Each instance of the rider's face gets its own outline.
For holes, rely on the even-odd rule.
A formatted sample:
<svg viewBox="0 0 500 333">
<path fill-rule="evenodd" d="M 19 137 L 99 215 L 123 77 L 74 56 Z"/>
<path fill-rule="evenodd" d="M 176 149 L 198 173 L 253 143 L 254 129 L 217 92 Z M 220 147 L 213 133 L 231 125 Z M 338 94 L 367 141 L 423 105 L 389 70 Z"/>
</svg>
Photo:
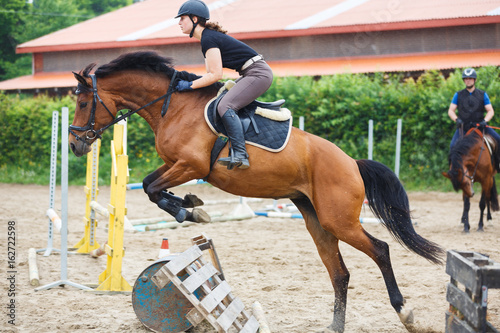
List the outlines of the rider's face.
<svg viewBox="0 0 500 333">
<path fill-rule="evenodd" d="M 473 86 L 474 88 L 475 83 L 475 79 L 471 78 L 465 78 L 464 81 L 465 84 L 468 89 L 472 88 Z"/>
<path fill-rule="evenodd" d="M 179 23 L 178 23 L 181 29 L 182 33 L 186 34 L 190 34 L 191 31 L 193 27 L 193 24 L 191 20 L 188 15 L 184 15 L 180 17 Z"/>
</svg>

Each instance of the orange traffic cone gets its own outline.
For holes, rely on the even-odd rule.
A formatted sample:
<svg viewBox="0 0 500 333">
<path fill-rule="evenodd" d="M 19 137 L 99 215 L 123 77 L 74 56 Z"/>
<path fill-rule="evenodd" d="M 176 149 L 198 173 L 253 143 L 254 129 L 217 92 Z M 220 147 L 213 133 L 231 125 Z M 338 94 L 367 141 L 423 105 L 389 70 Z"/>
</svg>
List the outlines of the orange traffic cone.
<svg viewBox="0 0 500 333">
<path fill-rule="evenodd" d="M 163 238 L 161 245 L 161 247 L 159 253 L 158 258 L 162 258 L 166 256 L 170 255 L 170 251 L 169 247 L 168 238 Z"/>
</svg>

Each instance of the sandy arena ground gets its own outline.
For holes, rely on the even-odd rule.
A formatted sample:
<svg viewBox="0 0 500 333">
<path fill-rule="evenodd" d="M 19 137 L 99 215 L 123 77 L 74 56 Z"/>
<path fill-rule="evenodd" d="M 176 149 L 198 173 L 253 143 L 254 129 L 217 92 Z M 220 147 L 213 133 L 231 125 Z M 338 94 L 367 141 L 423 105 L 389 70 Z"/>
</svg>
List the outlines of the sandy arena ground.
<svg viewBox="0 0 500 333">
<path fill-rule="evenodd" d="M 289 219 L 257 217 L 249 220 L 203 224 L 182 228 L 143 232 L 126 232 L 124 241 L 126 249 L 123 265 L 123 276 L 132 286 L 140 273 L 157 259 L 162 238 L 168 238 L 171 252 L 182 252 L 191 246 L 190 238 L 204 233 L 213 239 L 225 276 L 235 295 L 240 298 L 250 311 L 253 301 L 259 301 L 263 307 L 272 332 L 303 333 L 319 331 L 331 323 L 334 299 L 333 290 L 327 273 L 320 260 L 312 240 L 301 219 Z M 49 203 L 49 186 L 0 184 L 0 196 L 1 236 L 0 277 L 2 312 L 0 332 L 149 332 L 138 319 L 133 309 L 131 295 L 97 295 L 68 286 L 35 292 L 29 282 L 28 267 L 28 248 L 46 248 L 48 223 L 45 213 Z M 462 207 L 461 193 L 409 193 L 417 233 L 449 249 L 473 251 L 489 255 L 495 262 L 500 262 L 500 213 L 493 213 L 493 222 L 487 222 L 484 233 L 475 232 L 478 219 L 478 196 L 473 199 L 471 214 L 473 232 L 463 234 L 460 219 Z M 436 266 L 402 248 L 380 224 L 363 224 L 364 228 L 374 236 L 389 243 L 395 275 L 408 306 L 413 308 L 416 322 L 411 332 L 444 332 L 448 276 L 444 266 Z M 394 333 L 407 331 L 390 305 L 381 273 L 375 263 L 362 253 L 345 244 L 341 244 L 342 255 L 351 274 L 347 305 L 346 332 Z M 68 260 L 68 279 L 76 284 L 97 283 L 99 274 L 106 268 L 106 256 L 95 259 L 87 255 L 69 255 Z M 69 202 L 68 242 L 70 247 L 82 238 L 84 227 L 82 220 L 85 200 L 83 187 L 70 187 Z M 15 272 L 15 326 L 9 324 L 5 305 L 13 299 L 8 294 L 8 221 L 15 221 Z M 130 191 L 126 194 L 129 219 L 165 216 L 155 205 L 150 203 L 143 191 Z M 60 280 L 60 256 L 56 254 L 47 257 L 37 256 L 41 286 Z M 191 191 L 206 201 L 234 197 L 208 185 L 184 186 L 174 191 L 178 196 Z M 489 319 L 495 327 L 500 328 L 500 290 L 489 290 Z M 97 239 L 100 244 L 107 240 L 106 220 L 99 224 Z M 231 212 L 235 205 L 207 206 L 206 211 Z M 101 187 L 98 201 L 102 204 L 109 202 L 109 187 Z M 216 332 L 205 324 L 189 330 L 194 333 Z M 253 202 L 249 205 L 257 210 L 273 203 L 271 199 L 260 202 Z M 56 233 L 54 245 L 57 249 L 60 245 L 60 235 Z M 56 208 L 60 210 L 60 192 L 58 187 Z"/>
</svg>

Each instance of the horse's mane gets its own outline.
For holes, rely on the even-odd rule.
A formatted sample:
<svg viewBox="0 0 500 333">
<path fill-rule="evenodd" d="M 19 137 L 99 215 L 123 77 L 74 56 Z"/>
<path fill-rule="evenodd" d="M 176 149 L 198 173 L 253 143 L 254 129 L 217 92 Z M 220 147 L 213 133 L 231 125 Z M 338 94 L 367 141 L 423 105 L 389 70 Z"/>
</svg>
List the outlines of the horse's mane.
<svg viewBox="0 0 500 333">
<path fill-rule="evenodd" d="M 175 71 L 173 64 L 173 59 L 161 56 L 157 53 L 153 51 L 139 51 L 135 52 L 127 53 L 121 55 L 117 58 L 106 64 L 100 66 L 96 69 L 95 74 L 97 78 L 101 78 L 117 72 L 128 70 L 140 70 L 157 73 L 164 73 L 171 79 Z M 184 71 L 178 71 L 176 78 L 177 79 L 192 81 L 197 79 L 201 76 Z M 89 74 L 96 64 L 92 63 L 81 72 L 84 77 L 89 77 Z M 221 84 L 215 83 L 217 87 Z"/>
<path fill-rule="evenodd" d="M 470 151 L 476 146 L 479 140 L 481 140 L 481 136 L 474 131 L 460 139 L 451 150 L 449 154 L 450 168 L 448 173 L 452 182 L 454 189 L 458 191 L 460 187 L 460 182 L 458 178 L 458 170 L 461 170 L 463 167 L 463 157 L 469 155 Z"/>
</svg>

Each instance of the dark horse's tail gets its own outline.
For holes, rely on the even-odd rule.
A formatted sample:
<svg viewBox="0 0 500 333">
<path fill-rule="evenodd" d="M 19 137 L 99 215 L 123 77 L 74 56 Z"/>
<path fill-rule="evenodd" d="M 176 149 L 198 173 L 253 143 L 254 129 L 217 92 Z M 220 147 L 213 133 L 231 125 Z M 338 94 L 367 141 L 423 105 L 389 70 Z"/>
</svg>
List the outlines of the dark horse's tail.
<svg viewBox="0 0 500 333">
<path fill-rule="evenodd" d="M 395 174 L 387 167 L 381 163 L 370 160 L 356 160 L 365 186 L 365 194 L 371 209 L 375 216 L 379 218 L 392 235 L 405 247 L 410 250 L 432 262 L 438 264 L 442 263 L 443 249 L 438 245 L 425 239 L 416 233 L 411 220 L 408 197 L 401 183 Z"/>
</svg>

